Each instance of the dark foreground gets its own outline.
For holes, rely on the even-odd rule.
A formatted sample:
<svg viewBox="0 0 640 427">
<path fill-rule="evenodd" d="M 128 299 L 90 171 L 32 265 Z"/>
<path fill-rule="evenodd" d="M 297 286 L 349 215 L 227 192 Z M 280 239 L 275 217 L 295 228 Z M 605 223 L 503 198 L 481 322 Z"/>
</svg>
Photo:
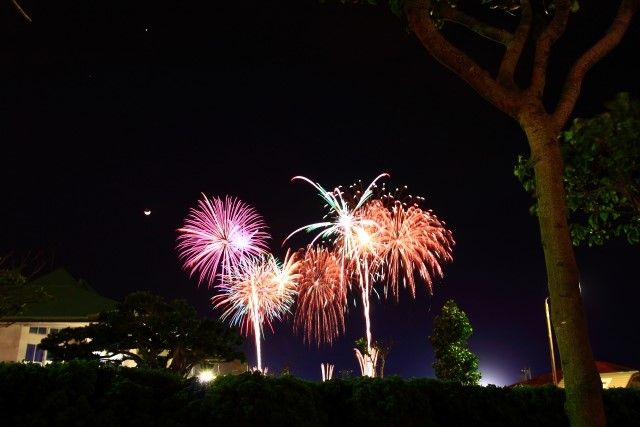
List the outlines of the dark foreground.
<svg viewBox="0 0 640 427">
<path fill-rule="evenodd" d="M 272 377 L 249 373 L 236 376 L 222 377 L 205 386 L 193 379 L 185 380 L 162 371 L 108 367 L 86 362 L 73 362 L 65 364 L 52 364 L 45 368 L 36 365 L 16 364 L 0 364 L 0 408 L 3 426 L 115 426 L 119 425 L 146 426 L 342 426 L 567 426 L 568 422 L 563 412 L 564 392 L 552 387 L 526 387 L 512 388 L 461 386 L 430 379 L 405 380 L 395 377 L 380 379 L 361 378 L 333 380 L 325 383 L 301 380 L 289 375 Z M 605 404 L 609 426 L 640 426 L 640 390 L 615 389 L 605 391 Z"/>
</svg>

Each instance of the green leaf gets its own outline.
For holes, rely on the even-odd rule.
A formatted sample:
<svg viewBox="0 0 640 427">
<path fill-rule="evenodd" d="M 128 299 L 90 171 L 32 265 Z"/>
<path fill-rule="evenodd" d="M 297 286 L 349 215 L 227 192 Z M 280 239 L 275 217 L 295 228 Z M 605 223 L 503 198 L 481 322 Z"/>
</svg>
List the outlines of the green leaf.
<svg viewBox="0 0 640 427">
<path fill-rule="evenodd" d="M 571 5 L 571 12 L 575 13 L 579 11 L 580 7 L 579 2 L 578 0 L 572 0 Z"/>
<path fill-rule="evenodd" d="M 613 236 L 626 236 L 629 242 L 638 242 L 638 226 L 630 227 L 619 227 L 631 223 L 640 215 L 640 208 L 637 201 L 640 196 L 640 101 L 632 98 L 625 92 L 621 92 L 612 100 L 605 104 L 608 110 L 591 118 L 574 118 L 570 128 L 561 133 L 562 142 L 561 146 L 564 164 L 564 184 L 573 244 L 601 245 Z M 535 183 L 533 165 L 519 155 L 514 170 L 514 174 L 528 193 L 535 194 Z M 535 203 L 531 209 L 533 213 L 537 212 Z"/>
</svg>

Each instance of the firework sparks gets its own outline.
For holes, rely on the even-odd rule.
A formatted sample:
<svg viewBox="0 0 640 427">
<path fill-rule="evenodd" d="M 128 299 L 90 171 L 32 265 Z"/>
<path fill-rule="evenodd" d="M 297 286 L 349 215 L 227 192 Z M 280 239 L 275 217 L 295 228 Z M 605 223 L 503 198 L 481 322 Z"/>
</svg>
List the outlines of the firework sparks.
<svg viewBox="0 0 640 427">
<path fill-rule="evenodd" d="M 323 342 L 330 344 L 344 331 L 344 313 L 346 302 L 346 288 L 340 283 L 341 273 L 340 262 L 334 253 L 323 247 L 309 246 L 304 252 L 304 256 L 300 263 L 300 281 L 298 285 L 298 294 L 294 320 L 294 332 L 304 331 L 304 340 L 309 343 L 315 341 L 318 346 Z"/>
<path fill-rule="evenodd" d="M 389 175 L 385 173 L 378 175 L 362 192 L 355 186 L 350 187 L 350 191 L 344 193 L 338 186 L 332 191 L 325 190 L 321 185 L 301 176 L 292 179 L 301 179 L 311 184 L 317 190 L 329 209 L 328 214 L 324 217 L 330 220 L 316 223 L 297 229 L 287 237 L 287 239 L 294 234 L 303 230 L 310 232 L 321 230 L 312 241 L 311 246 L 320 239 L 325 239 L 329 241 L 336 247 L 340 254 L 340 285 L 342 289 L 346 288 L 345 278 L 357 277 L 357 282 L 360 290 L 365 321 L 368 353 L 372 351 L 371 344 L 372 340 L 370 316 L 370 297 L 373 287 L 372 278 L 378 265 L 376 261 L 376 251 L 377 243 L 375 239 L 376 230 L 378 226 L 375 221 L 362 215 L 364 206 L 374 193 L 374 189 L 378 180 Z M 308 326 L 317 326 L 320 321 Z M 317 335 L 318 329 L 311 333 Z M 318 302 L 317 308 L 321 307 Z"/>
<path fill-rule="evenodd" d="M 328 192 L 321 185 L 301 176 L 293 177 L 310 183 L 318 192 L 329 210 L 322 222 L 314 223 L 298 229 L 289 235 L 285 241 L 300 231 L 317 232 L 305 254 L 305 261 L 309 262 L 302 270 L 299 304 L 297 308 L 294 329 L 305 329 L 305 340 L 331 342 L 338 335 L 336 325 L 340 325 L 336 309 L 338 302 L 346 309 L 346 282 L 357 285 L 360 292 L 366 331 L 366 347 L 355 351 L 363 375 L 375 376 L 377 353 L 372 344 L 370 313 L 370 297 L 377 281 L 386 282 L 385 295 L 389 291 L 398 298 L 400 283 L 409 288 L 415 298 L 416 273 L 425 283 L 430 294 L 434 277 L 443 277 L 441 263 L 452 260 L 452 248 L 455 243 L 449 230 L 431 211 L 421 209 L 418 203 L 423 198 L 403 195 L 407 187 L 389 194 L 382 184 L 382 189 L 376 187 L 376 182 L 388 174 L 381 174 L 373 180 L 365 190 L 358 184 L 351 186 L 348 191 L 342 191 L 340 187 Z M 330 251 L 323 249 L 313 249 L 313 244 L 319 241 L 327 242 L 334 247 L 340 266 L 339 286 L 330 286 L 323 277 L 336 273 L 319 270 L 313 258 Z M 344 309 L 338 312 L 344 317 Z"/>
<path fill-rule="evenodd" d="M 326 363 L 321 363 L 321 367 L 322 379 L 323 382 L 331 380 L 333 376 L 334 365 L 329 363 L 325 364 Z"/>
<path fill-rule="evenodd" d="M 324 221 L 308 225 L 297 229 L 288 236 L 285 241 L 295 234 L 303 230 L 310 232 L 320 229 L 322 229 L 310 243 L 313 244 L 320 239 L 334 240 L 338 238 L 342 238 L 341 248 L 345 256 L 349 256 L 356 252 L 358 245 L 358 238 L 363 228 L 370 225 L 370 221 L 358 215 L 359 210 L 373 194 L 373 188 L 378 180 L 384 177 L 388 177 L 388 173 L 383 173 L 376 177 L 369 185 L 364 192 L 360 193 L 353 203 L 349 203 L 343 196 L 343 192 L 338 186 L 332 191 L 327 191 L 321 185 L 301 176 L 296 176 L 291 180 L 303 180 L 309 183 L 318 190 L 320 196 L 326 203 L 329 209 L 329 213 L 324 217 L 332 219 L 329 221 Z"/>
<path fill-rule="evenodd" d="M 262 218 L 255 209 L 238 199 L 226 196 L 224 200 L 216 197 L 209 199 L 202 193 L 203 199 L 198 201 L 198 208 L 191 208 L 182 228 L 178 229 L 179 234 L 177 248 L 184 268 L 190 272 L 190 277 L 198 272 L 198 285 L 207 281 L 210 288 L 218 275 L 224 276 L 241 262 L 245 257 L 263 254 L 267 249 L 266 243 L 270 236 L 264 230 L 266 226 Z"/>
<path fill-rule="evenodd" d="M 273 331 L 272 320 L 280 320 L 285 314 L 289 313 L 296 291 L 297 281 L 300 276 L 298 272 L 299 264 L 295 253 L 291 255 L 287 252 L 284 260 L 281 264 L 270 254 L 262 254 L 261 256 L 243 259 L 236 265 L 232 266 L 231 271 L 218 287 L 221 292 L 212 298 L 215 307 L 222 307 L 224 310 L 221 316 L 223 320 L 229 319 L 230 324 L 240 326 L 241 330 L 246 336 L 253 332 L 255 339 L 257 362 L 257 369 L 262 371 L 261 344 L 261 339 L 265 322 Z"/>
<path fill-rule="evenodd" d="M 362 376 L 376 377 L 376 372 L 375 368 L 377 364 L 378 356 L 378 350 L 375 348 L 369 346 L 369 349 L 363 353 L 359 349 L 355 348 L 354 351 L 359 364 Z"/>
<path fill-rule="evenodd" d="M 398 298 L 400 281 L 408 288 L 415 299 L 415 273 L 417 272 L 424 282 L 431 294 L 433 277 L 443 277 L 443 272 L 441 266 L 442 261 L 452 261 L 452 247 L 454 243 L 451 232 L 445 228 L 445 224 L 429 211 L 421 210 L 416 203 L 408 205 L 395 199 L 388 208 L 381 200 L 375 200 L 367 205 L 364 215 L 370 218 L 379 225 L 375 235 L 378 251 L 377 255 L 381 263 L 382 276 L 386 278 L 392 294 Z"/>
</svg>

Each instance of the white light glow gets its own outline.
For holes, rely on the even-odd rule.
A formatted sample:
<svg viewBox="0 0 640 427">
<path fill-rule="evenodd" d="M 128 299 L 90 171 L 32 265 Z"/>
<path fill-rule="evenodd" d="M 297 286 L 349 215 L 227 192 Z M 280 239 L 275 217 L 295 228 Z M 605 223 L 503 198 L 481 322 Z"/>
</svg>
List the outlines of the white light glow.
<svg viewBox="0 0 640 427">
<path fill-rule="evenodd" d="M 211 381 L 216 377 L 213 371 L 211 370 L 204 370 L 199 372 L 198 376 L 198 380 L 202 383 L 207 383 Z"/>
</svg>

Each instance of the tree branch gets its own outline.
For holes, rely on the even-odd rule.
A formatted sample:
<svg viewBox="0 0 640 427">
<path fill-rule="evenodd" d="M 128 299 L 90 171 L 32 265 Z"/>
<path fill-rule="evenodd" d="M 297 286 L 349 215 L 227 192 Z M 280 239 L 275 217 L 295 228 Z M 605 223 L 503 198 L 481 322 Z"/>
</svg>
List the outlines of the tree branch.
<svg viewBox="0 0 640 427">
<path fill-rule="evenodd" d="M 517 103 L 513 92 L 499 85 L 486 70 L 481 67 L 464 53 L 445 39 L 438 30 L 429 14 L 432 4 L 431 0 L 410 0 L 405 2 L 405 12 L 411 28 L 422 44 L 433 57 L 456 74 L 489 102 L 511 117 L 515 117 Z"/>
<path fill-rule="evenodd" d="M 510 42 L 506 45 L 506 49 L 498 71 L 497 81 L 501 84 L 515 86 L 514 77 L 515 70 L 521 57 L 524 46 L 528 38 L 531 26 L 532 18 L 532 10 L 529 0 L 522 0 L 521 17 L 520 22 L 513 37 Z"/>
<path fill-rule="evenodd" d="M 557 0 L 554 16 L 549 24 L 545 28 L 536 42 L 531 82 L 530 89 L 535 97 L 542 100 L 546 81 L 546 75 L 549 56 L 552 46 L 565 31 L 570 11 L 570 0 Z"/>
<path fill-rule="evenodd" d="M 31 23 L 32 21 L 31 17 L 25 12 L 17 1 L 18 0 L 11 0 L 13 4 L 18 11 L 27 21 Z"/>
<path fill-rule="evenodd" d="M 138 354 L 134 353 L 130 351 L 126 351 L 118 350 L 118 353 L 113 352 L 111 357 L 115 356 L 118 354 L 120 354 L 129 358 L 124 360 L 133 360 L 139 367 L 142 366 L 146 365 L 146 363 L 144 359 Z"/>
<path fill-rule="evenodd" d="M 478 20 L 473 17 L 468 15 L 461 11 L 452 7 L 448 4 L 444 3 L 439 11 L 440 13 L 440 17 L 445 21 L 452 22 L 463 26 L 483 37 L 506 46 L 511 42 L 513 35 L 509 31 L 491 26 Z"/>
<path fill-rule="evenodd" d="M 626 32 L 634 15 L 640 7 L 640 0 L 622 0 L 613 22 L 604 35 L 575 62 L 570 71 L 565 82 L 560 99 L 553 116 L 558 128 L 564 127 L 574 108 L 576 102 L 581 90 L 581 86 L 584 78 L 589 69 L 617 46 Z"/>
</svg>

